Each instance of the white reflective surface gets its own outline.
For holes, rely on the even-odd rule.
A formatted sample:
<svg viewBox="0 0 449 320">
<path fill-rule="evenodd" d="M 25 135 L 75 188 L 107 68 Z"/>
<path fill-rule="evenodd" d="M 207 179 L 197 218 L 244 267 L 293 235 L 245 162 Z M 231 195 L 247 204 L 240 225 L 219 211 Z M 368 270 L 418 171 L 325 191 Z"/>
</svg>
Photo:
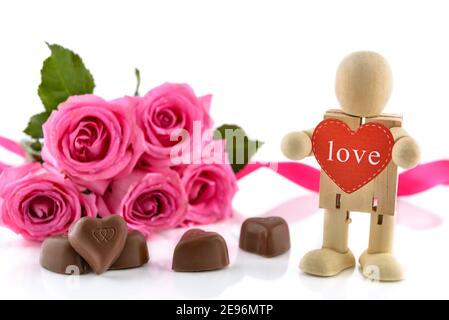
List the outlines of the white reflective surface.
<svg viewBox="0 0 449 320">
<path fill-rule="evenodd" d="M 406 280 L 399 283 L 377 283 L 364 279 L 358 269 L 348 270 L 333 278 L 319 278 L 306 275 L 299 271 L 298 264 L 302 255 L 309 250 L 317 247 L 321 244 L 322 221 L 321 211 L 317 209 L 317 196 L 290 183 L 266 169 L 244 179 L 239 183 L 240 191 L 235 200 L 236 215 L 233 220 L 218 224 L 204 227 L 204 229 L 217 231 L 225 237 L 228 245 L 231 263 L 229 267 L 219 271 L 196 273 L 176 273 L 170 270 L 173 249 L 184 230 L 178 229 L 162 233 L 149 239 L 150 263 L 139 269 L 107 272 L 101 275 L 66 276 L 52 273 L 38 266 L 39 245 L 26 242 L 5 229 L 0 229 L 0 298 L 38 298 L 77 299 L 90 298 L 157 299 L 207 299 L 211 298 L 238 299 L 340 299 L 353 298 L 357 299 L 374 298 L 449 298 L 448 288 L 449 282 L 445 270 L 449 264 L 448 235 L 448 226 L 445 218 L 448 214 L 448 206 L 442 199 L 447 192 L 446 188 L 438 188 L 426 193 L 400 200 L 395 248 L 398 257 L 406 268 Z M 243 214 L 248 215 L 282 215 L 289 221 L 292 243 L 290 252 L 279 257 L 268 259 L 238 250 L 238 236 Z M 357 258 L 367 246 L 369 226 L 368 215 L 354 212 L 350 229 L 350 246 Z M 418 205 L 427 207 L 422 210 Z M 254 191 L 254 185 L 260 186 Z M 262 208 L 274 208 L 267 211 Z"/>
</svg>

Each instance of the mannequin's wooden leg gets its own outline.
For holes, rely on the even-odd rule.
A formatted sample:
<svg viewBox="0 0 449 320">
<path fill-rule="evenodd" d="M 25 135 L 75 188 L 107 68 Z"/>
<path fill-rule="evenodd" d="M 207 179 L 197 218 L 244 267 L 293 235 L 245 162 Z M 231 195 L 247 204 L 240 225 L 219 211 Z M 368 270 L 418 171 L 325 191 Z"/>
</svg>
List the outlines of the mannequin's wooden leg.
<svg viewBox="0 0 449 320">
<path fill-rule="evenodd" d="M 395 222 L 395 217 L 390 215 L 381 215 L 374 213 L 371 214 L 370 235 L 369 242 L 368 253 L 392 253 Z"/>
<path fill-rule="evenodd" d="M 325 210 L 324 217 L 323 246 L 321 249 L 310 251 L 303 257 L 300 263 L 300 268 L 306 273 L 307 273 L 319 276 L 333 276 L 348 268 L 355 267 L 355 260 L 353 254 L 348 248 L 348 226 L 350 222 L 349 212 L 338 210 Z"/>
<path fill-rule="evenodd" d="M 324 219 L 323 242 L 323 248 L 331 249 L 341 253 L 344 253 L 348 251 L 348 228 L 350 222 L 349 211 L 345 211 L 337 210 L 334 211 L 326 209 L 324 212 Z"/>
<path fill-rule="evenodd" d="M 403 271 L 401 266 L 392 253 L 394 231 L 395 217 L 390 215 L 382 215 L 375 212 L 371 214 L 371 220 L 369 246 L 367 250 L 362 254 L 359 260 L 364 276 L 373 280 L 384 281 L 398 281 L 403 279 Z"/>
</svg>

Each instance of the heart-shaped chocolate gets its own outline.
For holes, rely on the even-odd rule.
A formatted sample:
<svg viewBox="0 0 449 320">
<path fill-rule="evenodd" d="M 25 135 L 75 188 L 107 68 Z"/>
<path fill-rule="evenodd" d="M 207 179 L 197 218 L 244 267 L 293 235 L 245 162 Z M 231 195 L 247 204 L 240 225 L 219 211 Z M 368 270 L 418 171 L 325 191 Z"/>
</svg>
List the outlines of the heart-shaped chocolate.
<svg viewBox="0 0 449 320">
<path fill-rule="evenodd" d="M 344 192 L 349 194 L 359 189 L 371 181 L 385 169 L 389 163 L 392 157 L 392 149 L 394 144 L 394 140 L 390 130 L 381 124 L 377 123 L 368 123 L 361 126 L 354 132 L 344 122 L 334 119 L 328 119 L 321 122 L 315 129 L 312 138 L 312 146 L 314 155 L 321 167 L 325 172 Z"/>
<path fill-rule="evenodd" d="M 111 266 L 109 270 L 114 270 L 134 268 L 139 267 L 145 264 L 149 261 L 149 254 L 146 240 L 143 234 L 139 232 L 131 229 L 128 233 L 127 239 L 123 250 L 121 254 Z"/>
<path fill-rule="evenodd" d="M 215 270 L 226 267 L 229 263 L 228 249 L 225 241 L 222 236 L 215 232 L 207 232 L 200 229 L 190 229 L 182 236 L 175 249 L 173 259 L 172 270 L 179 272 L 191 272 Z"/>
<path fill-rule="evenodd" d="M 90 270 L 88 265 L 82 258 L 72 247 L 69 242 L 66 235 L 59 235 L 47 238 L 42 244 L 40 259 L 41 266 L 50 271 L 62 274 L 87 274 Z"/>
<path fill-rule="evenodd" d="M 84 217 L 80 219 L 74 224 L 71 227 L 68 234 L 68 239 L 71 245 L 85 260 L 90 266 L 95 273 L 99 274 L 105 272 L 115 261 L 120 255 L 125 245 L 128 231 L 127 225 L 121 216 L 113 215 L 102 219 L 89 217 Z"/>
<path fill-rule="evenodd" d="M 255 217 L 246 219 L 242 225 L 240 236 L 239 245 L 242 250 L 268 257 L 272 257 L 280 255 L 286 252 L 290 249 L 290 238 L 288 224 L 282 217 Z"/>
</svg>

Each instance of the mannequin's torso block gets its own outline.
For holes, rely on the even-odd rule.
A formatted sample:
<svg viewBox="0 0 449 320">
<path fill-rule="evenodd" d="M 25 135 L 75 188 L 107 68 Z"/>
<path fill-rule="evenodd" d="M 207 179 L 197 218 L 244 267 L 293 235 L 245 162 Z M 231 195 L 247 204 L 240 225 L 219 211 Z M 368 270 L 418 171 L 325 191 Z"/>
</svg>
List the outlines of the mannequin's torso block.
<svg viewBox="0 0 449 320">
<path fill-rule="evenodd" d="M 320 175 L 320 195 L 319 204 L 320 208 L 336 210 L 368 212 L 378 212 L 382 214 L 394 215 L 395 211 L 397 186 L 397 166 L 391 161 L 385 169 L 373 180 L 358 190 L 350 194 L 346 193 L 337 186 L 327 175 L 322 169 Z M 388 128 L 397 127 L 401 127 L 402 123 L 402 117 L 397 115 L 382 114 L 378 116 L 366 118 L 362 118 L 346 114 L 339 110 L 329 110 L 324 114 L 324 119 L 336 119 L 345 122 L 353 131 L 365 123 L 375 122 L 383 125 Z"/>
</svg>

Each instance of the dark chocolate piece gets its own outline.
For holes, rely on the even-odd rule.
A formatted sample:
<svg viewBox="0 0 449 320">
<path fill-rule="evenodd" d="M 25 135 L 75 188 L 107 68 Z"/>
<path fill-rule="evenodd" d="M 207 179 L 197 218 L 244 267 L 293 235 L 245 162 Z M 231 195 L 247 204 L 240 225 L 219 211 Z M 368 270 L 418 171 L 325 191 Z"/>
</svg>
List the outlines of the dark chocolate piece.
<svg viewBox="0 0 449 320">
<path fill-rule="evenodd" d="M 145 237 L 141 233 L 137 231 L 131 230 L 128 234 L 125 245 L 121 254 L 118 259 L 114 262 L 110 268 L 112 270 L 124 269 L 133 268 L 139 267 L 145 264 L 149 261 L 149 256 L 147 244 Z"/>
<path fill-rule="evenodd" d="M 261 218 L 257 217 L 255 218 L 250 218 L 244 221 L 241 228 L 240 239 L 240 249 L 263 256 L 268 257 L 272 257 L 280 255 L 286 252 L 290 249 L 290 240 L 288 224 L 282 217 L 271 217 Z"/>
<path fill-rule="evenodd" d="M 214 232 L 208 232 L 198 229 L 190 229 L 182 236 L 174 251 L 172 267 L 173 271 L 183 272 L 206 271 L 220 269 L 226 267 L 229 263 L 228 249 L 225 241 L 222 236 Z"/>
<path fill-rule="evenodd" d="M 90 268 L 84 259 L 73 249 L 68 240 L 67 235 L 61 235 L 48 238 L 42 244 L 40 256 L 40 262 L 41 266 L 50 271 L 63 274 L 85 274 L 89 272 Z"/>
<path fill-rule="evenodd" d="M 80 219 L 71 226 L 68 235 L 68 239 L 73 248 L 86 260 L 95 273 L 99 274 L 105 272 L 115 262 L 122 252 L 125 245 L 128 232 L 127 225 L 121 216 L 116 215 L 112 215 L 102 219 L 89 217 L 84 217 Z"/>
</svg>

